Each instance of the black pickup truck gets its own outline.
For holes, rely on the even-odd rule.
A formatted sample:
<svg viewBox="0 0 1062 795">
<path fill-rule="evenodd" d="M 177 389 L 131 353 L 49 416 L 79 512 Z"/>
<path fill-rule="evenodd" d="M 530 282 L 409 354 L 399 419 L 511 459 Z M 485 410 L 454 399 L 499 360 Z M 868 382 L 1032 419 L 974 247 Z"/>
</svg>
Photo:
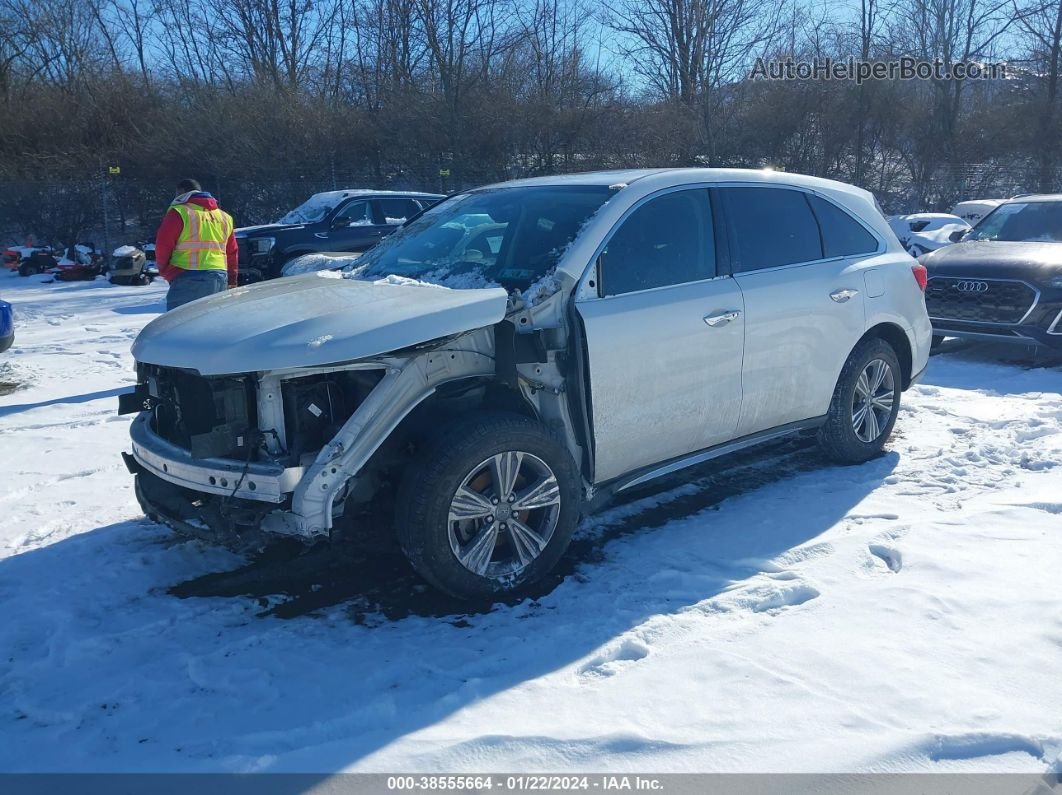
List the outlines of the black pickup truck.
<svg viewBox="0 0 1062 795">
<path fill-rule="evenodd" d="M 313 252 L 364 252 L 411 217 L 444 198 L 439 194 L 349 189 L 317 193 L 273 224 L 235 229 L 239 252 L 240 284 L 251 283 L 280 276 L 283 265 L 294 257 Z"/>
</svg>

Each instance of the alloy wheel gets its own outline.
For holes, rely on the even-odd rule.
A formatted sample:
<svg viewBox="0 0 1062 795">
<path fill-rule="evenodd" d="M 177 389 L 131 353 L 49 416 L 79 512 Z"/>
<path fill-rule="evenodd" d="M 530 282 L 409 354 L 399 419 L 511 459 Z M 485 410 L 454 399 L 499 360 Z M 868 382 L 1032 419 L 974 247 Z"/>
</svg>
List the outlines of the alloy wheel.
<svg viewBox="0 0 1062 795">
<path fill-rule="evenodd" d="M 895 389 L 895 375 L 891 366 L 882 359 L 873 359 L 862 370 L 856 382 L 853 395 L 852 416 L 852 426 L 857 438 L 866 443 L 872 443 L 883 433 L 893 412 L 896 398 Z"/>
<path fill-rule="evenodd" d="M 519 573 L 537 560 L 550 542 L 559 519 L 561 504 L 560 488 L 554 473 L 543 460 L 529 453 L 518 451 L 506 451 L 490 457 L 476 466 L 465 476 L 452 499 L 448 516 L 448 531 L 451 550 L 460 564 L 476 575 L 496 580 Z"/>
</svg>

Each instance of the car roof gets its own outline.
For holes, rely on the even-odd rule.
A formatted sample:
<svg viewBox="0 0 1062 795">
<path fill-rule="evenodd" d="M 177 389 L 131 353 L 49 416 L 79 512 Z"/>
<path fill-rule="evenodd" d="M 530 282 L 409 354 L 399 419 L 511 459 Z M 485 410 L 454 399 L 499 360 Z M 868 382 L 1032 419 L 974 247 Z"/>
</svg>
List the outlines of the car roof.
<svg viewBox="0 0 1062 795">
<path fill-rule="evenodd" d="M 328 197 L 338 200 L 351 197 L 400 197 L 423 198 L 445 198 L 444 194 L 430 193 L 414 191 L 375 190 L 369 189 L 344 189 L 342 190 L 326 191 L 313 194 L 313 197 Z"/>
<path fill-rule="evenodd" d="M 946 221 L 952 223 L 960 223 L 969 225 L 967 221 L 956 215 L 948 213 L 914 213 L 901 216 L 899 218 L 908 222 L 915 221 Z"/>
<path fill-rule="evenodd" d="M 1026 194 L 1013 197 L 1002 203 L 1019 203 L 1042 202 L 1062 202 L 1062 194 Z"/>
<path fill-rule="evenodd" d="M 654 188 L 664 188 L 699 182 L 744 182 L 760 184 L 773 184 L 848 193 L 864 197 L 870 197 L 869 192 L 855 186 L 833 180 L 769 169 L 708 168 L 659 168 L 600 171 L 527 178 L 484 186 L 480 189 L 507 187 L 577 185 L 592 186 L 629 186 L 642 181 L 652 183 Z"/>
</svg>

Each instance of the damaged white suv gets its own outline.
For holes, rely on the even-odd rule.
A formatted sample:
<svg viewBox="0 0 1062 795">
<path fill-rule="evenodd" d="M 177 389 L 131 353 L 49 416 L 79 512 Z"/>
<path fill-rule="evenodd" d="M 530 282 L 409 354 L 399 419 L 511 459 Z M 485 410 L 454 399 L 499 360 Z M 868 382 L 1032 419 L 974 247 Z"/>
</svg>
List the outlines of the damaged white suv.
<svg viewBox="0 0 1062 795">
<path fill-rule="evenodd" d="M 695 463 L 786 434 L 815 430 L 828 456 L 859 463 L 879 453 L 896 420 L 901 395 L 927 364 L 932 332 L 924 302 L 925 271 L 904 252 L 868 192 L 832 181 L 767 171 L 683 169 L 597 173 L 510 182 L 453 196 L 424 213 L 342 272 L 317 273 L 241 288 L 191 303 L 150 322 L 134 343 L 139 386 L 121 399 L 122 412 L 140 412 L 131 425 L 132 455 L 126 456 L 144 512 L 180 530 L 224 541 L 275 533 L 310 540 L 339 536 L 360 516 L 388 516 L 376 532 L 394 532 L 413 566 L 436 587 L 465 598 L 513 591 L 545 575 L 564 553 L 579 517 L 618 492 Z"/>
</svg>

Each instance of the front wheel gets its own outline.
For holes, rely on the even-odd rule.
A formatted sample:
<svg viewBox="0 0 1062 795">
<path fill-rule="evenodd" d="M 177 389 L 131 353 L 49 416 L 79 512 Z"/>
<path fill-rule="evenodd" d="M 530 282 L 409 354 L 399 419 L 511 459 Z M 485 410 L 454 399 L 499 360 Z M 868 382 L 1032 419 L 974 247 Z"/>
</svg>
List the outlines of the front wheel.
<svg viewBox="0 0 1062 795">
<path fill-rule="evenodd" d="M 818 440 L 825 453 L 832 459 L 847 463 L 865 462 L 880 452 L 892 431 L 898 414 L 902 377 L 898 359 L 892 347 L 883 340 L 875 338 L 863 341 L 853 350 L 843 368 L 833 395 L 825 424 L 819 429 Z"/>
<path fill-rule="evenodd" d="M 567 547 L 580 514 L 579 482 L 574 463 L 564 445 L 544 427 L 529 418 L 511 414 L 487 413 L 464 417 L 430 440 L 408 467 L 398 492 L 396 519 L 397 538 L 412 566 L 431 584 L 459 598 L 483 598 L 515 592 L 543 577 L 555 566 Z"/>
</svg>

